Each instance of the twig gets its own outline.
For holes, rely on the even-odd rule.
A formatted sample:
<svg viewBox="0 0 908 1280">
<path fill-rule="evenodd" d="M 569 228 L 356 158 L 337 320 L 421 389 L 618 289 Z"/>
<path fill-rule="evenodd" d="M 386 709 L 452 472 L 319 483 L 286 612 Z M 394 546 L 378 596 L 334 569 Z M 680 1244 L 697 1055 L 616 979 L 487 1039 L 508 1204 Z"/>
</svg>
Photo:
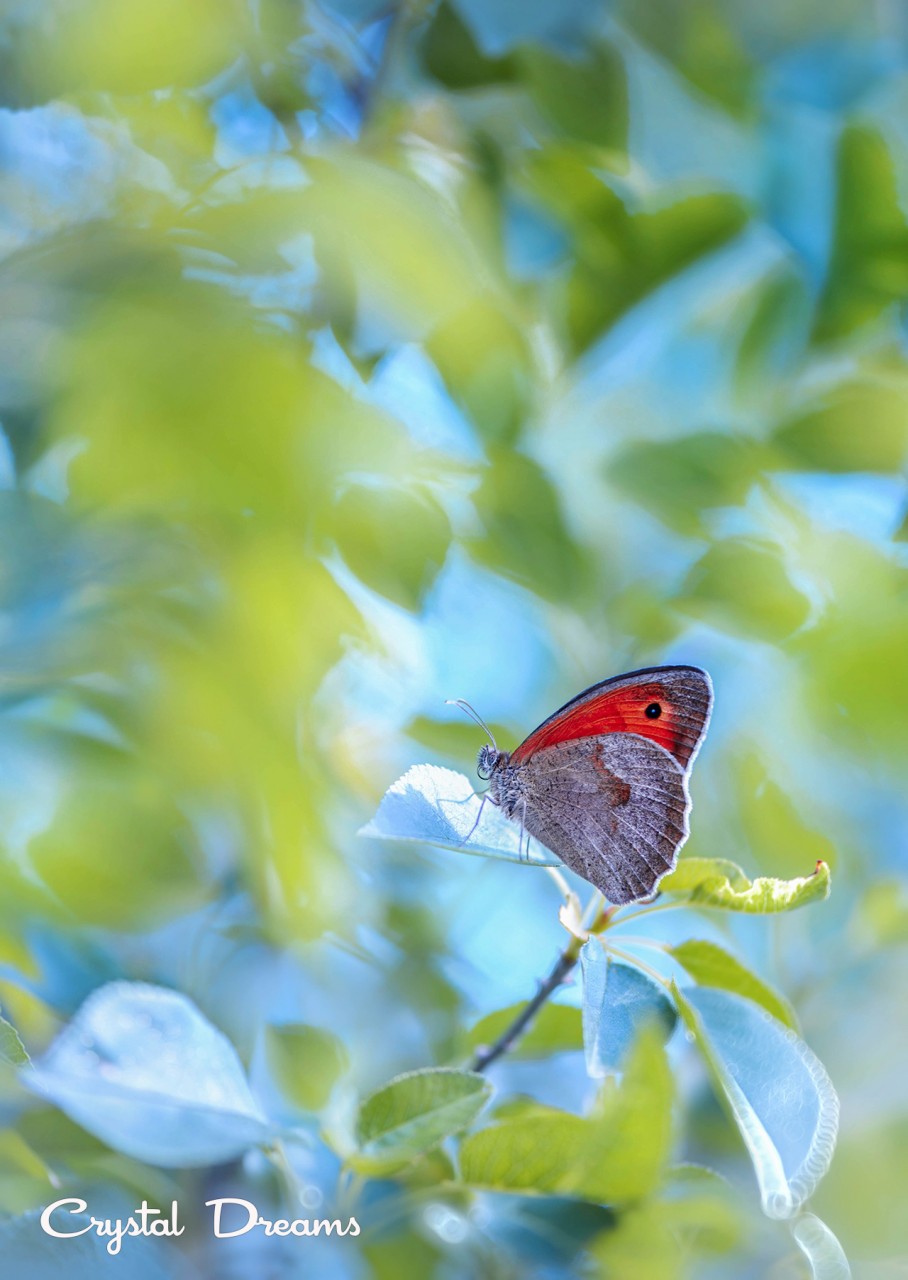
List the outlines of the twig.
<svg viewBox="0 0 908 1280">
<path fill-rule="evenodd" d="M 481 1048 L 476 1054 L 471 1064 L 471 1070 L 481 1072 L 509 1049 L 523 1032 L 547 1000 L 565 980 L 577 963 L 582 945 L 581 939 L 572 937 L 567 947 L 559 956 L 548 975 L 540 984 L 536 994 L 524 1007 L 493 1045 Z"/>
<path fill-rule="evenodd" d="M 573 935 L 568 944 L 561 953 L 547 976 L 540 984 L 536 994 L 522 1009 L 497 1040 L 491 1046 L 479 1048 L 472 1061 L 470 1069 L 479 1073 L 511 1048 L 545 1003 L 566 979 L 577 964 L 585 938 Z M 595 933 L 607 927 L 616 907 L 604 907 L 599 913 L 589 932 Z"/>
</svg>

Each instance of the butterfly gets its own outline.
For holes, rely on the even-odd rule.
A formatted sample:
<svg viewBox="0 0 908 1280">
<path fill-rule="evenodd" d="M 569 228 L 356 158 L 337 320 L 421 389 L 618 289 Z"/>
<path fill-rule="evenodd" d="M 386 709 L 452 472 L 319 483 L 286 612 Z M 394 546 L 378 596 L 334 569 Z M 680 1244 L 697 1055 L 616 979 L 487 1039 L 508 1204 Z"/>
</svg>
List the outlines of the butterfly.
<svg viewBox="0 0 908 1280">
<path fill-rule="evenodd" d="M 571 869 L 598 888 L 610 903 L 620 905 L 648 897 L 677 861 L 678 852 L 689 834 L 688 778 L 709 724 L 713 697 L 710 677 L 704 670 L 689 666 L 661 666 L 629 672 L 591 686 L 553 713 L 512 752 L 500 751 L 494 742 L 479 749 L 478 774 L 490 783 L 486 798 L 561 859 Z"/>
</svg>

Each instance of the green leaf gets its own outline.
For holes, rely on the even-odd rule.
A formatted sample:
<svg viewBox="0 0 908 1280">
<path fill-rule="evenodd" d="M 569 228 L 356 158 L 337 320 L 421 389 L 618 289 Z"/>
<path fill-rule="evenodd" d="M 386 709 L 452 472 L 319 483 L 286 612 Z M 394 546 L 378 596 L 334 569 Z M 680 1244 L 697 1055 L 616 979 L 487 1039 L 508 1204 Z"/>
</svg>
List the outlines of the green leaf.
<svg viewBox="0 0 908 1280">
<path fill-rule="evenodd" d="M 789 467 L 835 473 L 868 472 L 888 474 L 900 471 L 908 449 L 908 387 L 903 379 L 881 376 L 860 378 L 831 388 L 780 425 L 772 438 L 781 453 L 783 463 Z M 873 423 L 873 430 L 866 430 L 866 423 Z"/>
<path fill-rule="evenodd" d="M 670 948 L 668 953 L 701 985 L 733 991 L 758 1003 L 786 1026 L 796 1030 L 797 1024 L 794 1012 L 787 1000 L 759 978 L 731 954 L 713 942 L 692 939 Z"/>
<path fill-rule="evenodd" d="M 509 1192 L 564 1194 L 596 1202 L 625 1203 L 642 1197 L 657 1187 L 671 1144 L 672 1077 L 659 1036 L 644 1030 L 630 1053 L 620 1087 L 603 1091 L 600 1108 L 588 1117 L 542 1108 L 471 1134 L 461 1144 L 460 1163 L 463 1180 L 473 1186 Z"/>
<path fill-rule="evenodd" d="M 583 560 L 565 525 L 558 493 L 546 473 L 531 459 L 515 452 L 497 448 L 489 450 L 491 466 L 483 473 L 482 483 L 473 498 L 485 531 L 485 537 L 468 539 L 467 546 L 476 560 L 532 589 L 548 599 L 563 600 L 578 591 L 583 579 Z"/>
<path fill-rule="evenodd" d="M 787 638 L 807 621 L 810 611 L 807 599 L 790 581 L 779 549 L 768 541 L 733 537 L 716 543 L 692 566 L 677 600 L 677 607 L 684 613 L 734 635 L 776 643 Z"/>
<path fill-rule="evenodd" d="M 319 1111 L 327 1102 L 335 1082 L 347 1067 L 347 1056 L 342 1042 L 330 1032 L 321 1028 L 304 1024 L 268 1025 L 265 1035 L 265 1049 L 268 1062 L 276 1082 L 284 1095 L 303 1110 Z"/>
<path fill-rule="evenodd" d="M 360 1107 L 356 1127 L 356 1136 L 360 1151 L 349 1160 L 352 1166 L 367 1173 L 387 1172 L 406 1164 L 468 1126 L 482 1110 L 491 1094 L 490 1084 L 479 1074 L 443 1068 L 410 1072 L 397 1077 L 367 1098 Z"/>
<path fill-rule="evenodd" d="M 762 464 L 765 451 L 757 442 L 719 432 L 699 432 L 671 441 L 637 441 L 624 448 L 609 466 L 608 476 L 621 490 L 672 528 L 685 535 L 702 536 L 704 530 L 703 515 L 709 510 L 742 503 Z"/>
<path fill-rule="evenodd" d="M 660 890 L 665 893 L 688 893 L 692 904 L 758 914 L 770 914 L 794 909 L 814 901 L 824 900 L 829 896 L 831 881 L 828 864 L 819 860 L 813 873 L 808 876 L 786 880 L 763 876 L 750 882 L 740 867 L 725 859 L 690 858 L 681 860 L 675 870 L 661 881 Z"/>
<path fill-rule="evenodd" d="M 828 275 L 815 322 L 815 336 L 821 341 L 844 337 L 861 325 L 875 320 L 883 311 L 908 295 L 908 233 L 893 154 L 879 130 L 865 125 L 853 125 L 843 129 L 838 150 L 838 186 L 835 229 Z M 861 432 L 872 437 L 874 432 Z"/>
<path fill-rule="evenodd" d="M 557 130 L 580 141 L 621 151 L 626 145 L 628 119 L 627 80 L 623 57 L 613 45 L 603 42 L 586 49 L 582 57 L 563 57 L 542 46 L 532 46 L 520 55 L 521 66 L 526 75 L 529 91 L 539 110 Z"/>
<path fill-rule="evenodd" d="M 363 583 L 389 599 L 412 611 L 417 610 L 445 562 L 452 533 L 447 517 L 430 493 L 352 483 L 339 498 L 330 515 L 330 526 L 339 550 L 347 565 Z"/>
<path fill-rule="evenodd" d="M 582 1050 L 583 1045 L 581 1011 L 576 1007 L 548 1002 L 539 1012 L 526 1032 L 516 1042 L 508 1054 L 509 1058 L 539 1058 L 557 1053 Z M 477 1022 L 469 1031 L 467 1041 L 469 1047 L 474 1049 L 494 1043 L 514 1020 L 524 1006 L 516 1004 L 488 1014 Z"/>
<path fill-rule="evenodd" d="M 828 1167 L 835 1145 L 838 1123 L 838 1099 L 823 1066 L 804 1042 L 753 1002 L 728 991 L 699 987 L 680 991 L 673 987 L 678 1009 L 704 1057 L 717 1092 L 734 1121 L 751 1158 L 766 1214 L 776 1218 L 790 1218 L 813 1192 Z"/>
<path fill-rule="evenodd" d="M 15 1067 L 24 1065 L 30 1062 L 29 1056 L 15 1028 L 0 1016 L 0 1061 Z"/>
</svg>

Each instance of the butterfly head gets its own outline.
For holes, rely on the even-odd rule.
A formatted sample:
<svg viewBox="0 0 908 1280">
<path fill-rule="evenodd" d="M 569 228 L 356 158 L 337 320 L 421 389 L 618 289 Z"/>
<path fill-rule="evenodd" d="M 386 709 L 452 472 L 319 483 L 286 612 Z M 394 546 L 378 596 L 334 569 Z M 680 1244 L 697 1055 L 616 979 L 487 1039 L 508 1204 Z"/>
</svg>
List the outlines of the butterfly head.
<svg viewBox="0 0 908 1280">
<path fill-rule="evenodd" d="M 477 765 L 477 772 L 481 780 L 489 780 L 495 773 L 506 765 L 511 757 L 509 752 L 501 751 L 492 745 L 485 745 L 479 749 Z"/>
</svg>

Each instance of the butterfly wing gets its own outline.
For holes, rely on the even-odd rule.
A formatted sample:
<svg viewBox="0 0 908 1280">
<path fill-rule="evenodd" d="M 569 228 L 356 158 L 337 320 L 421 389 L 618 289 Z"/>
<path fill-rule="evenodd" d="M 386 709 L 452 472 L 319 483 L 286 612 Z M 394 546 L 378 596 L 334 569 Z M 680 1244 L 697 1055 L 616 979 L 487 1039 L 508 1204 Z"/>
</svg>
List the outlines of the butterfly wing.
<svg viewBox="0 0 908 1280">
<path fill-rule="evenodd" d="M 511 759 L 514 764 L 526 763 L 537 751 L 568 741 L 620 732 L 636 734 L 655 742 L 669 752 L 683 769 L 689 770 L 705 734 L 712 706 L 712 686 L 708 674 L 699 668 L 686 666 L 667 666 L 643 669 L 612 678 L 590 687 L 552 714 L 513 752 Z M 658 715 L 647 714 L 647 708 L 658 708 Z"/>
<path fill-rule="evenodd" d="M 626 732 L 559 743 L 534 753 L 521 771 L 524 827 L 574 871 L 601 890 L 611 904 L 624 904 L 650 895 L 663 875 L 674 867 L 679 849 L 688 836 L 689 801 L 686 772 L 666 749 L 644 737 Z"/>
<path fill-rule="evenodd" d="M 509 762 L 519 775 L 523 827 L 617 905 L 650 895 L 661 877 L 675 866 L 679 849 L 687 837 L 690 806 L 687 784 L 690 768 L 705 735 L 712 707 L 712 687 L 708 674 L 697 667 L 652 667 L 609 679 L 584 691 L 543 722 L 513 753 Z"/>
</svg>

